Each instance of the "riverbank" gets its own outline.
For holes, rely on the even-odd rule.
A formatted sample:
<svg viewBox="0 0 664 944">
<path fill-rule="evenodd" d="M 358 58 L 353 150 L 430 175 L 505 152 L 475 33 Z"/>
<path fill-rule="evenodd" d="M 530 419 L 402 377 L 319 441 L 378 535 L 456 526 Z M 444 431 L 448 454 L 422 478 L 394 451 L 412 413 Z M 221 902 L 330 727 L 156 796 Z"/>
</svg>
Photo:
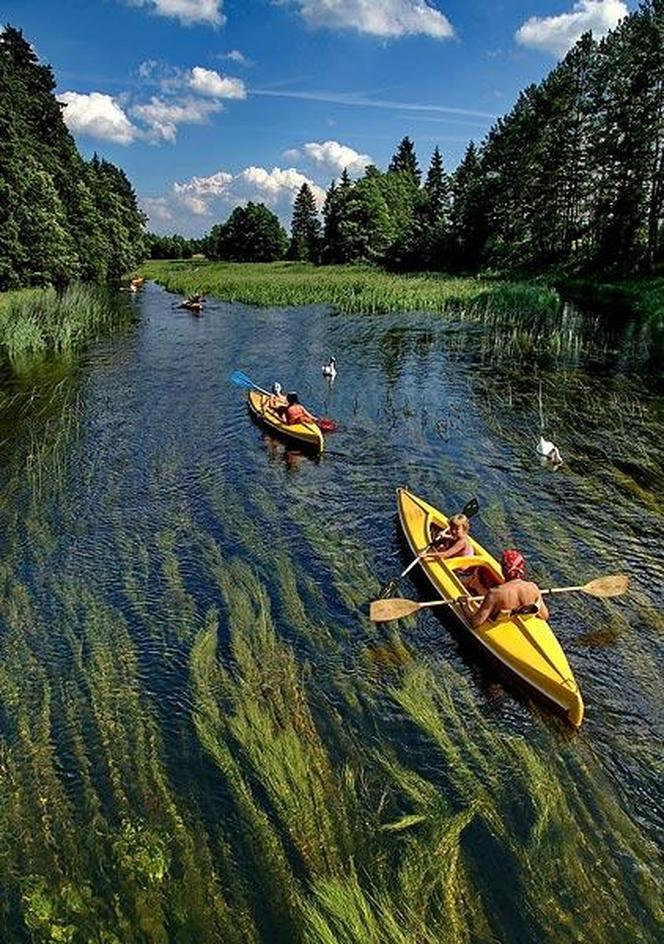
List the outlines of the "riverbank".
<svg viewBox="0 0 664 944">
<path fill-rule="evenodd" d="M 134 317 L 129 306 L 119 304 L 117 292 L 105 286 L 73 284 L 60 292 L 52 287 L 23 289 L 0 294 L 0 345 L 10 360 L 53 352 L 62 354 L 72 351 L 119 323 L 126 323 Z"/>
<path fill-rule="evenodd" d="M 588 305 L 604 307 L 614 307 L 636 313 L 648 318 L 664 319 L 664 275 L 638 277 L 618 282 L 592 281 L 587 279 L 554 280 L 554 283 L 563 294 Z"/>
<path fill-rule="evenodd" d="M 464 278 L 433 274 L 400 275 L 369 267 L 345 266 L 318 267 L 303 263 L 250 264 L 210 262 L 203 259 L 187 260 L 148 260 L 141 266 L 140 274 L 163 285 L 167 290 L 184 295 L 200 292 L 218 297 L 226 301 L 267 306 L 299 306 L 311 304 L 330 304 L 342 312 L 373 313 L 392 311 L 426 311 L 443 312 L 462 307 L 480 312 L 493 311 L 557 311 L 561 298 L 555 289 L 532 283 L 501 281 L 478 277 Z"/>
</svg>

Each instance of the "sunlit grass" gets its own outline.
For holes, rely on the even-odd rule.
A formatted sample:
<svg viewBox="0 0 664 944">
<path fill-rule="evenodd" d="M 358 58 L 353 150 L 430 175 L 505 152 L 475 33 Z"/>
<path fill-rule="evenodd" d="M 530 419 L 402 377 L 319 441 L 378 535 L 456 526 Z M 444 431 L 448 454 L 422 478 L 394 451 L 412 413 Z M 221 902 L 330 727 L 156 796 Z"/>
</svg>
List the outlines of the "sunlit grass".
<svg viewBox="0 0 664 944">
<path fill-rule="evenodd" d="M 60 292 L 53 288 L 25 289 L 0 295 L 0 346 L 11 360 L 15 361 L 53 352 L 59 354 L 68 353 L 119 323 L 126 323 L 133 317 L 129 308 L 120 310 L 116 299 L 107 288 L 74 284 Z"/>
<path fill-rule="evenodd" d="M 265 306 L 299 306 L 313 304 L 330 304 L 340 311 L 372 313 L 414 310 L 440 312 L 466 310 L 470 312 L 507 311 L 514 313 L 536 311 L 557 311 L 561 301 L 554 290 L 534 284 L 493 281 L 477 277 L 463 278 L 433 274 L 399 275 L 368 267 L 350 266 L 317 267 L 300 263 L 250 264 L 226 263 L 211 263 L 201 260 L 189 261 L 151 261 L 144 263 L 141 272 L 147 278 L 157 281 L 171 291 L 186 295 L 196 292 L 213 295 L 230 302 L 240 302 Z"/>
</svg>

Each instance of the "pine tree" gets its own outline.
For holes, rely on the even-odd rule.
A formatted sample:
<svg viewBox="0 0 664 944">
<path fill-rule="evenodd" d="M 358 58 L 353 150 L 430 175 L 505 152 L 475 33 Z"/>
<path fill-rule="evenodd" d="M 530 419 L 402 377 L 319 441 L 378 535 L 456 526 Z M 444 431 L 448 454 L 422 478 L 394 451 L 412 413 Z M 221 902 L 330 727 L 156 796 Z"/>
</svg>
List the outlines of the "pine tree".
<svg viewBox="0 0 664 944">
<path fill-rule="evenodd" d="M 293 260 L 315 262 L 320 262 L 322 234 L 315 197 L 309 185 L 305 182 L 299 190 L 294 203 L 291 230 L 291 239 L 288 256 Z"/>
<path fill-rule="evenodd" d="M 426 214 L 429 223 L 434 225 L 447 224 L 449 220 L 450 202 L 450 188 L 449 181 L 444 169 L 442 155 L 437 145 L 433 152 L 424 187 L 426 198 Z"/>
<path fill-rule="evenodd" d="M 407 174 L 412 178 L 415 185 L 419 186 L 421 179 L 421 173 L 417 159 L 413 142 L 407 135 L 401 141 L 390 163 L 388 170 L 394 173 L 403 172 Z"/>
</svg>

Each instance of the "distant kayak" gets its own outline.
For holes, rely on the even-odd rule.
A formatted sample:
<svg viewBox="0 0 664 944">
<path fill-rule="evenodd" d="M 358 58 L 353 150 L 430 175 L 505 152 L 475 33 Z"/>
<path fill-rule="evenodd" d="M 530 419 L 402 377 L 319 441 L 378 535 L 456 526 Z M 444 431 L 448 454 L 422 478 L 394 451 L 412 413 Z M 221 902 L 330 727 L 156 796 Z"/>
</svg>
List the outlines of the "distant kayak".
<svg viewBox="0 0 664 944">
<path fill-rule="evenodd" d="M 277 433 L 306 445 L 320 453 L 324 451 L 324 439 L 320 428 L 313 422 L 289 424 L 284 421 L 275 410 L 271 409 L 268 404 L 271 397 L 255 389 L 248 392 L 248 405 L 253 415 L 268 427 Z"/>
<path fill-rule="evenodd" d="M 473 629 L 459 604 L 448 607 L 468 633 L 524 687 L 541 697 L 563 714 L 574 727 L 579 727 L 583 721 L 584 707 L 578 686 L 563 650 L 548 623 L 537 616 L 507 616 Z M 444 600 L 471 595 L 456 572 L 472 567 L 480 567 L 490 572 L 496 583 L 503 583 L 500 564 L 473 539 L 469 538 L 475 555 L 446 559 L 421 560 L 420 565 L 430 582 Z M 432 525 L 447 528 L 448 519 L 438 510 L 403 487 L 397 490 L 397 503 L 400 522 L 413 554 L 419 554 L 432 540 Z"/>
</svg>

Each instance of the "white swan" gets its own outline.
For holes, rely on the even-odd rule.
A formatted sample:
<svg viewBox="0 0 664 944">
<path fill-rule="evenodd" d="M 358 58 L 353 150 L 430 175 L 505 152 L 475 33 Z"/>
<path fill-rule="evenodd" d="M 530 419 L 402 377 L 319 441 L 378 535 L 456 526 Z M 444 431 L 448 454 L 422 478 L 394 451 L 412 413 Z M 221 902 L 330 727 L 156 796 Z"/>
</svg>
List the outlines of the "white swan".
<svg viewBox="0 0 664 944">
<path fill-rule="evenodd" d="M 327 377 L 333 379 L 335 378 L 337 373 L 336 368 L 336 357 L 331 357 L 328 364 L 322 366 L 322 374 Z"/>
<path fill-rule="evenodd" d="M 539 444 L 537 444 L 536 451 L 553 465 L 557 467 L 563 464 L 563 460 L 559 450 L 556 445 L 540 436 Z"/>
</svg>

